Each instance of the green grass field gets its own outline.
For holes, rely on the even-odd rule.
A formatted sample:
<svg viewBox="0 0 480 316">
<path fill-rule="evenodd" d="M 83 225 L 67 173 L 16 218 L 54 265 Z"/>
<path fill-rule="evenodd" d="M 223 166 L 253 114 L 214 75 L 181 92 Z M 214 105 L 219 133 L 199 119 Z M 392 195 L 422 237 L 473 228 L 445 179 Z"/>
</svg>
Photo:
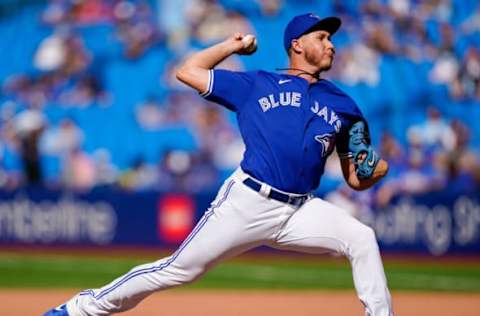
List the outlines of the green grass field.
<svg viewBox="0 0 480 316">
<path fill-rule="evenodd" d="M 198 289 L 208 288 L 229 289 L 353 289 L 353 285 L 350 267 L 346 260 L 325 258 L 312 260 L 310 259 L 272 256 L 259 258 L 248 256 L 222 263 L 204 276 L 201 280 L 187 287 Z M 0 253 L 0 288 L 93 288 L 103 285 L 130 270 L 133 266 L 156 260 L 151 256 L 141 256 L 134 259 L 130 256 L 109 257 L 98 255 L 87 256 L 42 254 L 38 253 Z M 412 259 L 411 263 L 401 260 L 386 260 L 385 267 L 390 288 L 394 290 L 447 291 L 480 292 L 480 265 L 470 262 L 465 265 L 460 262 L 446 262 L 438 263 L 433 260 L 418 262 Z"/>
</svg>

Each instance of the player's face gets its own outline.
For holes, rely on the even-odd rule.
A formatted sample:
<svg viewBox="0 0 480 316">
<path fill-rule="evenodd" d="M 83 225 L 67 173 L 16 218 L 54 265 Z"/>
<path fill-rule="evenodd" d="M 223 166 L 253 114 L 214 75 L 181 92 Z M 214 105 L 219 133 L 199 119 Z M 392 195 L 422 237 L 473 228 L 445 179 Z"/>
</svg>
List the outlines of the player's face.
<svg viewBox="0 0 480 316">
<path fill-rule="evenodd" d="M 334 46 L 330 39 L 330 33 L 326 31 L 320 30 L 306 34 L 302 37 L 305 54 L 304 53 L 305 59 L 310 65 L 318 67 L 318 71 L 324 71 L 329 70 L 332 66 L 335 53 Z"/>
</svg>

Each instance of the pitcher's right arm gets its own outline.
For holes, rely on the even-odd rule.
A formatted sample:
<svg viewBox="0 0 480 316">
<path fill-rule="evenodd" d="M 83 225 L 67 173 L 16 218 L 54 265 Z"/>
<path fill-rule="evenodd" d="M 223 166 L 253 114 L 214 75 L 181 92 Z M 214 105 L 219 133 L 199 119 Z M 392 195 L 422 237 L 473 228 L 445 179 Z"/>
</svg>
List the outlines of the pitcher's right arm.
<svg viewBox="0 0 480 316">
<path fill-rule="evenodd" d="M 176 73 L 177 79 L 201 93 L 206 91 L 209 80 L 209 71 L 225 59 L 233 54 L 247 54 L 245 44 L 242 40 L 245 35 L 241 33 L 236 33 L 236 34 L 219 43 L 198 52 L 188 57 L 178 69 Z"/>
</svg>

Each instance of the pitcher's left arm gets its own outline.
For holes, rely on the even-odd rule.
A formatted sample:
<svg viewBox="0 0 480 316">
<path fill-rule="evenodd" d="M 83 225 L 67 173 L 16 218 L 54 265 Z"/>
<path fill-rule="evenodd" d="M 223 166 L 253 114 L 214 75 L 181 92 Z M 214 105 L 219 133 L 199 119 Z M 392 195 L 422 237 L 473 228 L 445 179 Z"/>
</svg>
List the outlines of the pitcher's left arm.
<svg viewBox="0 0 480 316">
<path fill-rule="evenodd" d="M 348 143 L 348 155 L 341 156 L 341 166 L 344 178 L 347 183 L 352 189 L 359 190 L 364 190 L 370 188 L 388 173 L 388 163 L 379 156 L 371 146 L 368 127 L 364 121 L 360 120 L 352 125 L 349 130 L 343 141 Z"/>
</svg>

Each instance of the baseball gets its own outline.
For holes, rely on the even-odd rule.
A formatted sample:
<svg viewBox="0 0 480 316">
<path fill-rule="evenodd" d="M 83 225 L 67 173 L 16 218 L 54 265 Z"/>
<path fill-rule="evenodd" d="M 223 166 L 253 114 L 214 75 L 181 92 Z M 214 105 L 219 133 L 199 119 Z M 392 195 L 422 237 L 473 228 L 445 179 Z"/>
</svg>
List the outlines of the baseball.
<svg viewBox="0 0 480 316">
<path fill-rule="evenodd" d="M 255 52 L 257 48 L 257 41 L 255 36 L 251 34 L 248 34 L 242 38 L 242 42 L 244 46 L 244 52 L 247 54 L 251 54 Z"/>
</svg>

